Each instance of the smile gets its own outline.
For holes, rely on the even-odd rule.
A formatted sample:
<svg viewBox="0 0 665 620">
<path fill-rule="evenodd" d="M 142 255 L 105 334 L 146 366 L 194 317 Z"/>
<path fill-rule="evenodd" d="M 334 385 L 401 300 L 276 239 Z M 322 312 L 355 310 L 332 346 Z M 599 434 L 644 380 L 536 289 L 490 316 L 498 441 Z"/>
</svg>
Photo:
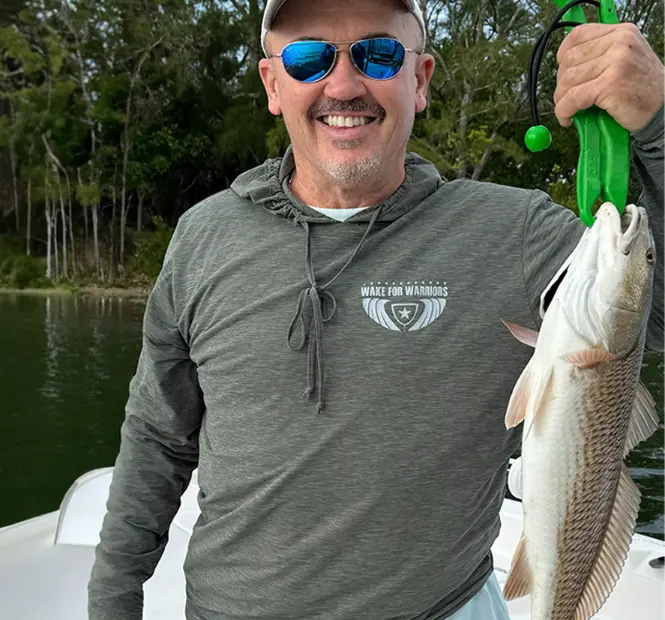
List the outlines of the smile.
<svg viewBox="0 0 665 620">
<path fill-rule="evenodd" d="M 356 127 L 368 124 L 376 120 L 375 117 L 365 116 L 352 116 L 330 115 L 318 117 L 319 121 L 328 126 L 335 127 Z"/>
</svg>

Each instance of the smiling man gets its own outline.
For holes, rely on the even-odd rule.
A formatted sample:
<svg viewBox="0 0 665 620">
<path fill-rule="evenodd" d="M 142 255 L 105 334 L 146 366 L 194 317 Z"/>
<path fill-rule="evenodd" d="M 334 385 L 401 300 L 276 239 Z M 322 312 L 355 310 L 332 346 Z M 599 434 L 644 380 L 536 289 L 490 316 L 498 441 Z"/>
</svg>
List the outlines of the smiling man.
<svg viewBox="0 0 665 620">
<path fill-rule="evenodd" d="M 423 110 L 434 63 L 426 48 L 424 21 L 414 0 L 268 0 L 263 25 L 264 58 L 259 67 L 272 113 L 283 116 L 292 142 L 285 154 L 243 174 L 230 186 L 182 215 L 145 311 L 143 348 L 130 391 L 106 514 L 89 587 L 89 620 L 141 620 L 144 586 L 162 555 L 181 494 L 198 466 L 200 516 L 193 530 L 185 564 L 188 620 L 508 620 L 507 611 L 492 566 L 491 547 L 498 533 L 508 460 L 520 443 L 519 430 L 505 431 L 504 414 L 512 388 L 532 353 L 505 330 L 500 319 L 538 326 L 540 296 L 585 230 L 579 218 L 541 192 L 461 179 L 447 183 L 431 163 L 406 149 L 415 114 Z M 663 65 L 634 26 L 589 24 L 575 28 L 560 48 L 555 114 L 564 126 L 577 110 L 598 104 L 631 132 L 633 156 L 643 190 L 638 202 L 649 211 L 657 257 L 663 256 Z M 663 267 L 659 258 L 647 337 L 649 349 L 663 350 Z"/>
<path fill-rule="evenodd" d="M 428 84 L 434 68 L 434 59 L 423 52 L 425 37 L 420 13 L 413 14 L 400 0 L 385 2 L 360 0 L 347 10 L 337 2 L 313 4 L 307 0 L 291 0 L 280 7 L 278 1 L 268 8 L 265 24 L 272 24 L 264 39 L 264 48 L 268 55 L 259 65 L 271 113 L 283 115 L 292 143 L 296 169 L 292 182 L 293 192 L 311 204 L 334 208 L 355 208 L 377 204 L 398 189 L 405 177 L 404 158 L 415 115 L 426 108 Z M 276 11 L 275 22 L 270 19 Z"/>
</svg>

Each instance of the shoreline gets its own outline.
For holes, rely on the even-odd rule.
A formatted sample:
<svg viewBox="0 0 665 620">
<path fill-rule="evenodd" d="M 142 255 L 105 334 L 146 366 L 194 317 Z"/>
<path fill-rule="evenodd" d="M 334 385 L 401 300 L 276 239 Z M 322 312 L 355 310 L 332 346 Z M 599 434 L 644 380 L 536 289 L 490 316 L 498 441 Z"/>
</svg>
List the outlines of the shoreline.
<svg viewBox="0 0 665 620">
<path fill-rule="evenodd" d="M 10 288 L 0 288 L 0 294 L 28 295 L 43 296 L 79 296 L 102 297 L 129 298 L 138 298 L 146 300 L 150 294 L 151 288 L 145 287 L 134 287 L 124 288 L 110 287 L 106 288 L 102 287 L 89 286 L 87 287 L 81 287 L 74 290 L 63 288 L 26 288 L 22 289 Z"/>
</svg>

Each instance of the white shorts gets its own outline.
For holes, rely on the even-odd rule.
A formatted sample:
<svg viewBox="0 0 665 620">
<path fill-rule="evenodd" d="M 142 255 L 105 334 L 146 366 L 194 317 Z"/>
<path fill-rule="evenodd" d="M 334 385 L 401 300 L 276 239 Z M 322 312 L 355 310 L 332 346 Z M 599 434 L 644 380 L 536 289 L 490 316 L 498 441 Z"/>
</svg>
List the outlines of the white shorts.
<svg viewBox="0 0 665 620">
<path fill-rule="evenodd" d="M 451 616 L 446 620 L 510 620 L 509 613 L 499 584 L 494 573 L 492 573 L 483 588 L 465 605 Z"/>
</svg>

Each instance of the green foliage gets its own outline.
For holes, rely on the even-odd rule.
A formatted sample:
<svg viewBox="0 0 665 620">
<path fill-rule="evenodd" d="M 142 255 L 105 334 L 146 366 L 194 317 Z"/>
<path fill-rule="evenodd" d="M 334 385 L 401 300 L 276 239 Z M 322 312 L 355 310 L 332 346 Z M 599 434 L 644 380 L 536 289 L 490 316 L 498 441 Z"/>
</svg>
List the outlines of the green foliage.
<svg viewBox="0 0 665 620">
<path fill-rule="evenodd" d="M 266 138 L 267 146 L 267 156 L 273 158 L 281 156 L 290 143 L 290 138 L 285 124 L 282 117 L 279 117 L 274 127 L 268 131 Z"/>
<path fill-rule="evenodd" d="M 133 240 L 136 250 L 135 249 L 134 266 L 143 274 L 153 281 L 157 278 L 161 269 L 164 257 L 173 233 L 173 229 L 166 224 L 161 217 L 156 216 L 151 219 L 155 230 L 147 230 L 134 233 Z"/>
<path fill-rule="evenodd" d="M 108 284 L 109 278 L 156 276 L 171 232 L 164 222 L 175 223 L 180 215 L 198 201 L 230 185 L 238 174 L 270 157 L 280 157 L 291 141 L 282 118 L 270 115 L 257 64 L 262 55 L 259 39 L 262 3 L 257 0 L 212 1 L 164 0 L 160 3 L 125 0 L 80 0 L 64 3 L 53 0 L 10 0 L 6 14 L 0 10 L 0 53 L 4 61 L 0 81 L 0 168 L 0 228 L 0 234 L 16 228 L 12 199 L 13 175 L 7 164 L 11 147 L 16 165 L 21 241 L 15 253 L 23 253 L 30 187 L 32 249 L 44 256 L 46 235 L 45 198 L 50 196 L 59 208 L 59 191 L 71 208 L 78 266 Z M 436 60 L 427 109 L 416 117 L 408 147 L 433 162 L 446 179 L 466 177 L 549 192 L 556 201 L 575 209 L 575 173 L 580 143 L 574 128 L 560 128 L 553 114 L 557 72 L 556 49 L 564 38 L 563 30 L 554 33 L 544 57 L 538 81 L 538 106 L 542 121 L 552 131 L 552 146 L 536 155 L 527 150 L 522 139 L 532 120 L 524 86 L 530 51 L 558 8 L 552 0 L 492 0 L 428 0 L 429 50 Z M 635 21 L 658 55 L 663 55 L 663 8 L 661 0 L 616 0 L 621 21 Z M 158 216 L 152 231 L 135 234 L 139 200 L 147 218 Z M 100 264 L 94 264 L 90 210 L 94 206 L 97 212 Z M 32 264 L 4 266 L 4 275 L 31 272 Z M 127 218 L 125 256 L 119 256 L 120 222 Z M 631 175 L 631 201 L 635 201 L 639 188 L 635 169 Z M 45 139 L 66 172 L 55 167 L 45 148 Z M 595 22 L 594 9 L 588 9 L 587 16 Z M 119 213 L 124 192 L 125 214 Z"/>
<path fill-rule="evenodd" d="M 95 183 L 88 183 L 86 184 L 81 184 L 77 189 L 77 199 L 82 206 L 88 207 L 99 203 L 101 197 L 101 193 L 99 185 Z"/>
<path fill-rule="evenodd" d="M 45 264 L 43 259 L 22 254 L 20 245 L 22 240 L 16 237 L 0 238 L 0 286 L 4 287 L 21 289 L 28 288 L 43 288 L 50 285 L 45 277 Z"/>
</svg>

